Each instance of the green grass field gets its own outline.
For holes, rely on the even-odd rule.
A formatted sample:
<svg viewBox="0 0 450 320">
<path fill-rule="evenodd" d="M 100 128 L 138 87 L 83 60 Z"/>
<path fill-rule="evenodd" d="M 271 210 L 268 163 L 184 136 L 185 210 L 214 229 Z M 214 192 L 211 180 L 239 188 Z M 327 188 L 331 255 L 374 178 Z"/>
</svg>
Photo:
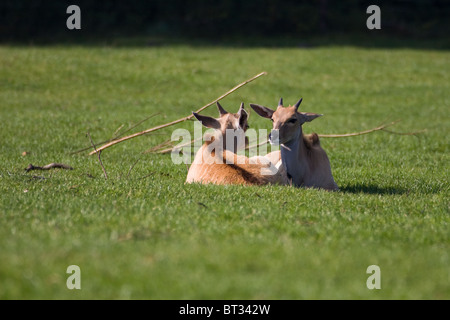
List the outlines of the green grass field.
<svg viewBox="0 0 450 320">
<path fill-rule="evenodd" d="M 444 50 L 361 48 L 346 46 L 291 48 L 192 46 L 178 44 L 155 47 L 59 46 L 38 47 L 0 46 L 0 116 L 1 122 L 0 169 L 0 299 L 450 299 L 449 153 L 450 54 Z M 222 100 L 222 106 L 236 112 L 240 102 L 261 104 L 274 107 L 281 96 L 288 105 L 303 97 L 302 110 L 326 115 L 304 126 L 304 131 L 322 134 L 353 132 L 375 127 L 381 123 L 401 119 L 392 129 L 401 132 L 428 130 L 417 137 L 378 132 L 358 137 L 322 140 L 322 145 L 328 153 L 335 179 L 342 191 L 332 192 L 276 186 L 255 187 L 198 185 L 185 185 L 186 166 L 172 164 L 170 156 L 143 152 L 167 139 L 175 128 L 192 128 L 193 122 L 188 122 L 122 143 L 101 153 L 108 176 L 106 181 L 96 156 L 71 152 L 90 145 L 88 131 L 96 143 L 109 139 L 121 125 L 124 130 L 150 115 L 159 113 L 134 130 L 138 131 L 188 115 L 234 86 L 261 71 L 269 73 Z M 68 265 L 78 265 L 81 270 L 81 290 L 69 290 L 66 286 Z M 381 271 L 381 289 L 368 290 L 366 268 L 377 264 Z M 52 162 L 61 162 L 72 166 L 75 170 L 23 171 L 29 163 L 42 166 Z M 251 128 L 271 128 L 271 123 L 252 112 L 249 121 Z M 218 111 L 212 106 L 203 113 L 216 116 Z"/>
</svg>

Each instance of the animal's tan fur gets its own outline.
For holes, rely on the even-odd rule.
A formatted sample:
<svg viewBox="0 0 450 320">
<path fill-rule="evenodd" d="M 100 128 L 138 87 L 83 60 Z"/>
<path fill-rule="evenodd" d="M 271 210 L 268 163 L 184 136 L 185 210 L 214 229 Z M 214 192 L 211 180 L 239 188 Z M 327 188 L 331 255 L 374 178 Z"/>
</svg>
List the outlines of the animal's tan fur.
<svg viewBox="0 0 450 320">
<path fill-rule="evenodd" d="M 311 121 L 321 115 L 309 113 L 301 113 L 297 111 L 301 100 L 295 106 L 283 107 L 280 99 L 280 103 L 276 111 L 269 109 L 269 108 L 251 104 L 252 108 L 261 116 L 272 119 L 273 123 L 273 128 L 278 133 L 281 146 L 281 152 L 282 164 L 289 180 L 290 178 L 293 185 L 300 187 L 308 187 L 321 188 L 329 190 L 337 190 L 338 187 L 334 180 L 328 156 L 321 146 L 319 138 L 317 134 L 303 135 L 302 126 L 304 122 Z"/>
<path fill-rule="evenodd" d="M 206 142 L 197 153 L 194 162 L 190 167 L 186 181 L 188 183 L 197 182 L 202 183 L 225 184 L 255 185 L 276 184 L 287 184 L 286 175 L 275 167 L 267 158 L 261 157 L 254 157 L 251 159 L 245 156 L 239 155 L 227 150 L 223 151 L 222 156 L 214 154 L 211 155 L 212 159 L 207 160 L 213 163 L 209 163 L 205 161 L 204 153 L 208 146 Z M 199 161 L 204 161 L 200 164 L 195 163 Z"/>
<path fill-rule="evenodd" d="M 234 114 L 226 113 L 218 103 L 220 118 L 216 119 L 217 123 L 210 119 L 203 117 L 204 122 L 210 126 L 217 128 L 216 133 L 211 141 L 205 142 L 197 152 L 194 161 L 189 169 L 186 182 L 191 183 L 195 182 L 199 183 L 226 184 L 253 185 L 278 184 L 287 184 L 287 179 L 282 167 L 281 171 L 269 160 L 278 161 L 280 156 L 273 152 L 269 158 L 263 157 L 255 157 L 249 158 L 245 156 L 236 154 L 237 150 L 225 150 L 226 133 L 226 129 L 238 129 L 240 126 L 244 131 L 248 128 L 247 119 L 243 119 L 243 111 Z M 223 151 L 216 152 L 212 147 L 214 141 L 216 146 L 222 145 L 224 147 Z M 243 110 L 243 105 L 241 105 L 241 109 Z"/>
</svg>

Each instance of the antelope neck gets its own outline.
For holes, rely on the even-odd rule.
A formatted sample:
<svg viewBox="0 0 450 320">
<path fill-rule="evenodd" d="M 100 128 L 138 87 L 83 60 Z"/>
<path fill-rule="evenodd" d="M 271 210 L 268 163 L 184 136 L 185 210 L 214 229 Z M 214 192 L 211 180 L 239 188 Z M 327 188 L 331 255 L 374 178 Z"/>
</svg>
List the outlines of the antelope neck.
<svg viewBox="0 0 450 320">
<path fill-rule="evenodd" d="M 300 127 L 295 138 L 286 143 L 282 145 L 280 150 L 281 154 L 281 159 L 286 169 L 287 175 L 290 180 L 292 178 L 294 184 L 298 185 L 302 183 L 295 178 L 301 176 L 298 171 L 303 169 L 299 164 L 299 152 L 301 147 L 302 128 Z"/>
</svg>

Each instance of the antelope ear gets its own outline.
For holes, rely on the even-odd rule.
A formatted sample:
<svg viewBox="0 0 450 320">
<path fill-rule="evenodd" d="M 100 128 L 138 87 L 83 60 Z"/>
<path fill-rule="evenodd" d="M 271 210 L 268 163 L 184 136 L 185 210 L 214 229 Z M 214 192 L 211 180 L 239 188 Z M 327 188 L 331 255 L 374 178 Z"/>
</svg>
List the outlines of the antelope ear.
<svg viewBox="0 0 450 320">
<path fill-rule="evenodd" d="M 241 128 L 245 131 L 247 128 L 248 114 L 244 107 L 243 103 L 242 103 L 240 108 L 237 114 L 239 118 L 239 124 L 240 128 Z"/>
<path fill-rule="evenodd" d="M 216 119 L 208 116 L 204 116 L 197 113 L 193 112 L 193 114 L 197 120 L 198 120 L 201 122 L 203 126 L 210 128 L 216 129 L 220 129 L 221 127 L 220 122 Z"/>
<path fill-rule="evenodd" d="M 239 109 L 237 113 L 237 114 L 240 118 L 242 115 L 247 116 L 248 116 L 248 114 L 244 108 L 244 104 L 242 101 Z"/>
<path fill-rule="evenodd" d="M 310 122 L 315 119 L 321 116 L 323 116 L 322 114 L 308 113 L 301 112 L 300 114 L 302 117 L 305 123 L 306 122 Z"/>
<path fill-rule="evenodd" d="M 251 108 L 259 115 L 262 117 L 270 119 L 275 111 L 269 108 L 262 106 L 254 104 L 250 104 Z"/>
</svg>

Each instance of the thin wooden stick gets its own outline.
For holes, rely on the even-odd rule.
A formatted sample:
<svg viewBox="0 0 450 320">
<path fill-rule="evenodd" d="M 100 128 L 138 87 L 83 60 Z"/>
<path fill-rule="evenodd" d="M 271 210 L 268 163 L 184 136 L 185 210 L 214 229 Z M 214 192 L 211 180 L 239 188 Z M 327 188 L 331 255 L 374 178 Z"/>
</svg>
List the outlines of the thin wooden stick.
<svg viewBox="0 0 450 320">
<path fill-rule="evenodd" d="M 398 122 L 399 122 L 399 120 L 393 122 L 389 124 L 382 125 L 375 128 L 359 132 L 353 133 L 341 134 L 337 134 L 323 135 L 319 134 L 319 137 L 324 138 L 334 138 L 349 137 L 361 135 L 381 130 L 383 130 L 388 131 L 385 128 L 393 125 Z M 270 141 L 266 140 L 265 141 L 255 144 L 246 147 L 245 150 L 247 150 L 262 146 L 268 143 Z M 172 147 L 158 152 L 159 153 L 168 153 L 172 151 L 176 147 Z M 179 146 L 177 147 L 183 147 L 193 143 L 194 141 L 193 139 L 192 141 Z"/>
<path fill-rule="evenodd" d="M 121 136 L 118 134 L 120 131 L 124 126 L 124 124 L 120 125 L 122 126 L 119 126 L 118 130 L 117 128 L 116 130 L 113 134 L 111 140 L 112 140 L 116 137 Z"/>
<path fill-rule="evenodd" d="M 160 114 L 161 113 L 156 113 L 149 116 L 133 125 L 125 131 L 121 133 L 120 132 L 124 125 L 121 125 L 114 133 L 112 138 L 101 142 L 98 144 L 104 144 L 116 140 L 122 136 L 126 133 L 130 131 L 149 119 Z M 72 152 L 69 154 L 75 154 L 91 149 L 92 145 Z"/>
<path fill-rule="evenodd" d="M 195 142 L 199 141 L 203 139 L 203 137 L 199 137 L 201 138 L 193 139 L 192 141 L 179 145 L 164 149 L 159 151 L 155 150 L 158 154 L 159 153 L 163 154 L 172 152 L 174 150 L 178 150 L 186 146 L 188 146 L 194 143 Z"/>
<path fill-rule="evenodd" d="M 413 132 L 404 132 L 406 133 L 401 132 L 397 132 L 385 129 L 381 129 L 384 131 L 392 134 L 401 135 L 411 135 L 416 136 L 421 133 L 423 133 L 427 131 L 427 129 L 425 129 Z"/>
<path fill-rule="evenodd" d="M 63 169 L 72 170 L 74 169 L 70 166 L 65 164 L 59 163 L 51 163 L 42 167 L 38 166 L 35 166 L 31 164 L 25 169 L 27 173 L 28 172 L 32 170 L 49 170 L 53 168 L 59 168 Z"/>
<path fill-rule="evenodd" d="M 252 144 L 254 145 L 248 146 L 244 149 L 247 150 L 259 147 L 264 145 L 268 143 L 269 141 L 268 139 L 264 141 L 257 144 Z"/>
<path fill-rule="evenodd" d="M 97 149 L 89 153 L 90 156 L 114 145 L 133 138 L 158 130 L 189 120 L 193 117 L 193 114 L 173 121 L 165 124 L 161 125 L 139 132 L 133 134 L 110 142 L 105 144 Z M 261 72 L 253 77 L 241 83 L 225 93 L 213 101 L 207 104 L 196 111 L 196 113 L 199 113 L 208 107 L 220 100 L 247 84 L 262 76 L 268 74 L 265 72 Z"/>
<path fill-rule="evenodd" d="M 417 134 L 422 133 L 426 131 L 426 129 L 414 132 L 404 133 L 400 133 L 388 130 L 386 128 L 391 126 L 401 121 L 397 120 L 390 123 L 381 125 L 377 127 L 367 130 L 353 133 L 339 134 L 319 134 L 318 136 L 321 138 L 337 138 L 350 137 L 362 135 L 367 134 L 378 131 L 383 131 L 394 134 L 405 135 L 412 135 L 416 136 Z M 246 149 L 250 149 L 261 146 L 268 143 L 269 142 L 267 139 L 266 141 L 258 144 L 247 147 Z"/>
<path fill-rule="evenodd" d="M 170 140 L 166 140 L 158 145 L 151 148 L 143 152 L 144 153 L 154 153 L 159 152 L 157 151 L 164 148 L 168 145 L 172 144 L 172 141 Z"/>
<path fill-rule="evenodd" d="M 383 130 L 388 127 L 393 125 L 399 122 L 401 120 L 397 120 L 387 124 L 381 125 L 372 129 L 367 130 L 359 132 L 342 134 L 318 134 L 319 138 L 335 138 L 350 137 L 362 135 L 370 133 L 377 131 Z"/>
<path fill-rule="evenodd" d="M 140 158 L 138 158 L 132 166 L 131 165 L 126 178 L 128 179 L 132 170 L 135 166 L 140 160 Z"/>
<path fill-rule="evenodd" d="M 89 138 L 93 148 L 94 148 L 95 153 L 97 153 L 99 162 L 103 170 L 104 175 L 106 180 L 108 179 L 107 174 L 107 173 L 101 159 L 101 151 L 99 152 L 98 153 L 95 144 L 93 142 L 89 132 L 87 132 L 87 135 Z"/>
</svg>

